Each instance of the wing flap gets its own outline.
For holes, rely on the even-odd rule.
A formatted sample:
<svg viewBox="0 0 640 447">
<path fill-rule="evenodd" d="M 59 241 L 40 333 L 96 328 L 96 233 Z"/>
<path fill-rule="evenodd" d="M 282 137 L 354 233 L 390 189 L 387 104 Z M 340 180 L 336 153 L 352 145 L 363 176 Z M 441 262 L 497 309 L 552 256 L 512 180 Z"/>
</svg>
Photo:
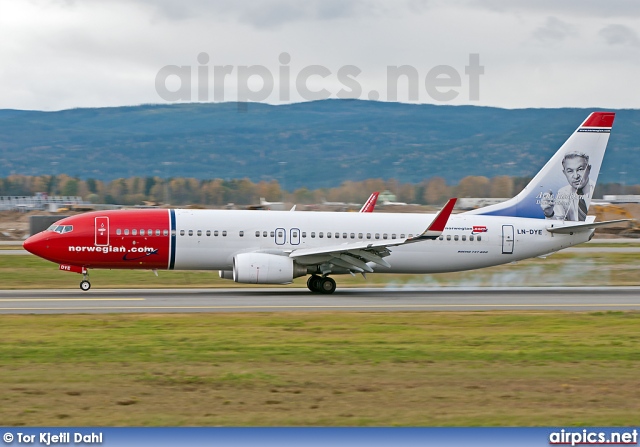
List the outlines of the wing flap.
<svg viewBox="0 0 640 447">
<path fill-rule="evenodd" d="M 392 266 L 380 256 L 372 252 L 361 250 L 354 250 L 349 253 L 379 265 L 383 267 L 389 268 Z"/>
<path fill-rule="evenodd" d="M 372 241 L 364 241 L 353 243 L 349 243 L 337 245 L 305 249 L 294 250 L 289 256 L 293 258 L 298 258 L 313 255 L 334 255 L 351 252 L 358 250 L 369 250 L 384 249 L 385 247 L 401 245 L 407 242 L 407 238 L 403 239 Z"/>
<path fill-rule="evenodd" d="M 342 254 L 338 256 L 342 260 L 364 271 L 369 272 L 373 272 L 373 269 L 363 261 L 349 254 Z"/>
<path fill-rule="evenodd" d="M 354 265 L 350 262 L 344 260 L 340 257 L 333 257 L 329 262 L 333 264 L 358 273 L 362 273 L 366 270 L 364 270 L 359 267 Z"/>
</svg>

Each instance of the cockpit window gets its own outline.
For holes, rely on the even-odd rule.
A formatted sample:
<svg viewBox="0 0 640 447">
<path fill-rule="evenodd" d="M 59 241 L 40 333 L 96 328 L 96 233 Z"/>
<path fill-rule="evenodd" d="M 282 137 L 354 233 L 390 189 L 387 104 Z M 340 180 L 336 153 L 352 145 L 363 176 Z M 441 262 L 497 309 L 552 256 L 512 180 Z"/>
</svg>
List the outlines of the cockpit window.
<svg viewBox="0 0 640 447">
<path fill-rule="evenodd" d="M 73 231 L 73 226 L 71 225 L 58 225 L 54 224 L 49 227 L 46 231 L 52 231 L 56 232 L 60 234 L 67 233 Z"/>
</svg>

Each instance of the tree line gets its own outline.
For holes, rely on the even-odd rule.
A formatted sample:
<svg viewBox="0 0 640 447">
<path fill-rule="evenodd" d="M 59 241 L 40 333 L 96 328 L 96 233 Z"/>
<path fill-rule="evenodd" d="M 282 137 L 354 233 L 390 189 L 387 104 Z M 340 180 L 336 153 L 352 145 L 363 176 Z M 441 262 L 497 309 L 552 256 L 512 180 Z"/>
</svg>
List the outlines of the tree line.
<svg viewBox="0 0 640 447">
<path fill-rule="evenodd" d="M 483 176 L 467 176 L 455 185 L 450 185 L 441 177 L 433 177 L 418 183 L 403 183 L 394 179 L 371 179 L 355 182 L 347 181 L 334 188 L 311 189 L 301 188 L 291 191 L 284 190 L 277 180 L 254 182 L 246 178 L 233 180 L 213 179 L 142 177 L 120 178 L 107 182 L 91 178 L 82 179 L 62 174 L 37 176 L 13 175 L 0 179 L 0 196 L 29 196 L 38 193 L 66 196 L 80 196 L 93 203 L 134 205 L 150 202 L 178 205 L 196 204 L 206 206 L 222 206 L 232 203 L 242 205 L 257 204 L 262 197 L 269 201 L 282 201 L 300 204 L 319 203 L 323 201 L 363 203 L 373 191 L 391 191 L 399 202 L 423 204 L 441 204 L 449 197 L 478 197 L 509 198 L 521 191 L 531 179 L 518 177 L 498 176 L 490 179 Z M 594 197 L 600 198 L 605 194 L 640 194 L 640 185 L 623 185 L 619 183 L 598 184 Z"/>
</svg>

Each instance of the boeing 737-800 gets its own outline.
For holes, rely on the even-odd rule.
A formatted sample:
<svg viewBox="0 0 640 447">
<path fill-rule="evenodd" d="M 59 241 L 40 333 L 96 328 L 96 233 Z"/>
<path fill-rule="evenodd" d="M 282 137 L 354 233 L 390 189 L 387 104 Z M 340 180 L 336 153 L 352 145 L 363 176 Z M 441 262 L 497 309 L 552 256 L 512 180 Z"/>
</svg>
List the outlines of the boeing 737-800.
<svg viewBox="0 0 640 447">
<path fill-rule="evenodd" d="M 548 254 L 590 240 L 596 227 L 619 221 L 597 222 L 587 213 L 614 119 L 614 113 L 594 112 L 586 119 L 519 195 L 505 202 L 464 213 L 451 215 L 455 199 L 450 200 L 438 214 L 414 214 L 252 211 L 170 209 L 101 211 L 64 218 L 45 231 L 32 236 L 24 242 L 24 248 L 33 254 L 61 265 L 59 269 L 83 274 L 81 289 L 89 290 L 88 269 L 218 270 L 221 277 L 241 283 L 264 284 L 287 284 L 297 277 L 310 275 L 306 284 L 312 292 L 333 293 L 337 285 L 332 277 L 340 274 L 373 273 L 440 273 L 483 268 Z"/>
</svg>

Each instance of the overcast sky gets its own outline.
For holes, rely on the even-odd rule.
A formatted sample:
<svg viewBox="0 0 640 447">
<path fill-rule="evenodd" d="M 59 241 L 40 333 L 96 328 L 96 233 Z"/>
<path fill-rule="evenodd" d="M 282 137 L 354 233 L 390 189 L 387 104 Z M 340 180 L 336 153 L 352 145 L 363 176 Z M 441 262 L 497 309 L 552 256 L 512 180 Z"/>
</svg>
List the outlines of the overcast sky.
<svg viewBox="0 0 640 447">
<path fill-rule="evenodd" d="M 295 82 L 301 78 L 308 90 L 355 97 L 389 99 L 389 67 L 405 65 L 418 76 L 417 97 L 410 97 L 406 76 L 397 84 L 399 101 L 444 104 L 469 104 L 510 108 L 537 107 L 567 107 L 640 108 L 640 0 L 447 0 L 209 0 L 0 0 L 0 108 L 50 110 L 169 102 L 165 91 L 175 91 L 181 100 L 216 99 L 234 100 L 243 95 L 276 104 L 305 100 Z M 466 68 L 475 53 L 484 72 L 475 76 L 479 83 L 476 101 Z M 238 73 L 249 65 L 256 74 L 245 80 Z M 228 76 L 216 76 L 214 66 L 227 66 Z M 424 84 L 451 82 L 452 86 L 436 86 L 436 94 Z M 185 70 L 191 70 L 191 91 L 184 82 Z M 214 83 L 225 85 L 214 99 Z M 347 76 L 341 80 L 337 73 L 344 66 Z M 183 67 L 179 78 L 175 66 Z M 256 95 L 243 88 L 245 82 Z"/>
</svg>

